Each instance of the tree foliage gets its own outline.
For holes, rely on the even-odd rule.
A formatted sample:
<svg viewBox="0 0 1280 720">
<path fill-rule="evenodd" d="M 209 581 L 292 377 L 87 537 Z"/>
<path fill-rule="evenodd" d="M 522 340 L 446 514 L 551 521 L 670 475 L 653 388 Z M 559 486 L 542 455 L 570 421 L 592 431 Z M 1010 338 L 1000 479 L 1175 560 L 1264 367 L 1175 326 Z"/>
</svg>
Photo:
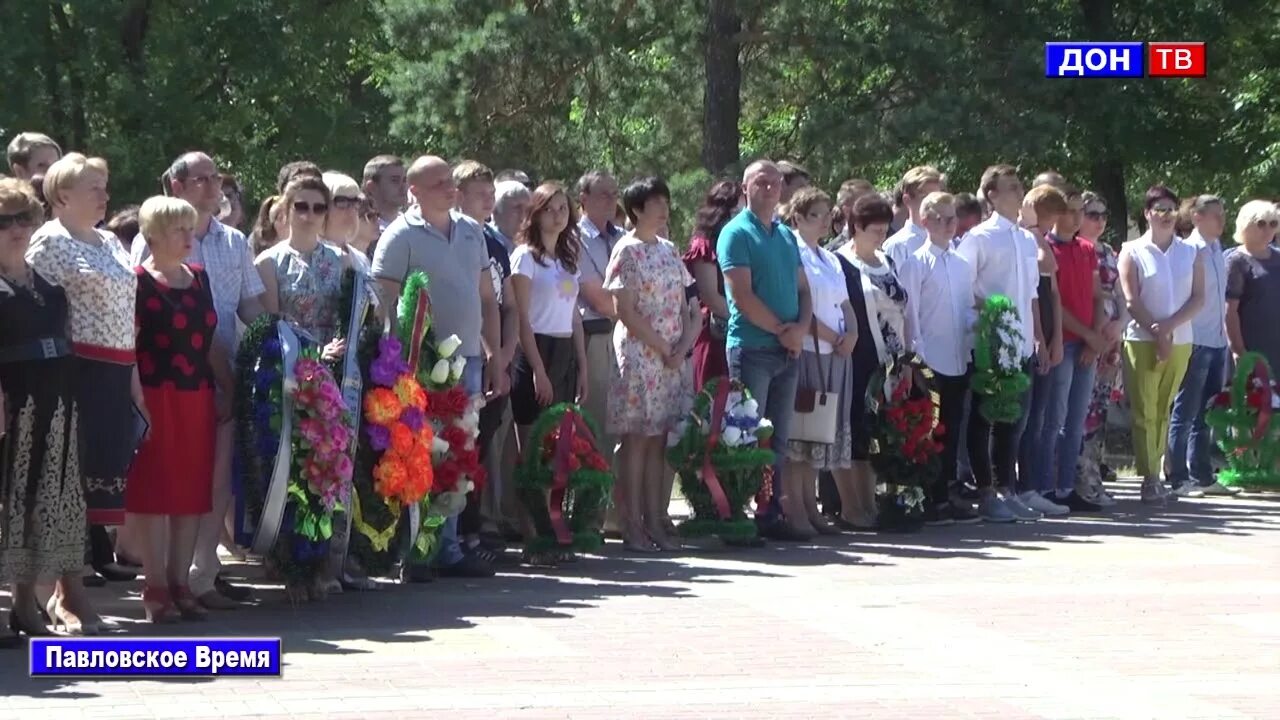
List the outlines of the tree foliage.
<svg viewBox="0 0 1280 720">
<path fill-rule="evenodd" d="M 365 159 L 379 152 L 437 153 L 569 182 L 588 167 L 605 167 L 625 179 L 654 172 L 669 178 L 685 219 L 712 176 L 741 169 L 741 159 L 764 155 L 798 159 L 828 188 L 856 175 L 888 188 L 911 165 L 929 161 L 947 172 L 953 189 L 973 189 L 984 165 L 1012 161 L 1029 174 L 1051 167 L 1106 195 L 1117 212 L 1151 182 L 1167 182 L 1182 194 L 1215 191 L 1232 201 L 1280 194 L 1280 122 L 1273 108 L 1280 81 L 1280 6 L 1270 0 L 1155 2 L 1151 0 L 772 0 L 74 0 L 0 4 L 9 42 L 0 47 L 0 76 L 6 89 L 0 122 L 3 131 L 45 130 L 68 146 L 108 157 L 116 199 L 136 202 L 158 188 L 156 179 L 172 157 L 189 148 L 207 148 L 259 196 L 270 192 L 277 167 L 302 156 L 356 175 Z M 1043 42 L 1059 40 L 1204 40 L 1208 45 L 1208 79 L 1069 81 L 1044 78 Z M 738 128 L 739 138 L 724 130 L 706 138 L 703 128 Z"/>
</svg>

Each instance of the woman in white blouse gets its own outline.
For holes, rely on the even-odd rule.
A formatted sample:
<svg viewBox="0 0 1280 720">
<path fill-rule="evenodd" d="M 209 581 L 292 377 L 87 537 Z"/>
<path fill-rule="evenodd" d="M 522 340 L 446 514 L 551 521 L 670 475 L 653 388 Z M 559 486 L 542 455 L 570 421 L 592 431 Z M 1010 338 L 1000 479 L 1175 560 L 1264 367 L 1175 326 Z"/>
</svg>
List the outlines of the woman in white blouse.
<svg viewBox="0 0 1280 720">
<path fill-rule="evenodd" d="M 836 255 L 819 245 L 830 230 L 832 203 L 827 193 L 815 188 L 803 188 L 793 196 L 785 212 L 785 219 L 794 232 L 811 294 L 813 309 L 812 327 L 799 360 L 798 393 L 802 396 L 817 392 L 836 404 L 834 442 L 822 443 L 794 439 L 787 441 L 787 462 L 782 499 L 786 521 L 803 534 L 839 532 L 819 513 L 816 495 L 817 473 L 824 470 L 832 473 L 838 488 L 853 484 L 852 406 L 856 399 L 852 354 L 858 340 L 858 323 L 849 299 L 844 271 Z"/>
<path fill-rule="evenodd" d="M 80 468 L 86 483 L 87 520 L 92 525 L 123 525 L 125 477 L 139 443 L 142 428 L 151 425 L 136 369 L 135 334 L 135 301 L 137 281 L 128 252 L 113 234 L 95 228 L 106 217 L 108 169 L 104 160 L 73 153 L 54 163 L 46 174 L 43 188 L 54 217 L 36 232 L 26 258 L 39 274 L 64 288 L 70 308 L 70 337 L 77 368 L 80 451 Z M 71 633 L 96 634 L 102 623 L 79 587 L 62 580 L 46 608 L 55 626 L 64 626 Z"/>
<path fill-rule="evenodd" d="M 1124 386 L 1129 398 L 1136 470 L 1143 479 L 1141 494 L 1143 502 L 1160 503 L 1175 497 L 1163 484 L 1160 475 L 1173 399 L 1183 380 L 1190 357 L 1193 337 L 1190 323 L 1203 303 L 1203 261 L 1195 248 L 1174 235 L 1179 198 L 1165 186 L 1154 186 L 1147 191 L 1144 206 L 1149 228 L 1144 235 L 1123 245 L 1118 261 L 1121 284 L 1131 319 L 1124 334 Z"/>
</svg>

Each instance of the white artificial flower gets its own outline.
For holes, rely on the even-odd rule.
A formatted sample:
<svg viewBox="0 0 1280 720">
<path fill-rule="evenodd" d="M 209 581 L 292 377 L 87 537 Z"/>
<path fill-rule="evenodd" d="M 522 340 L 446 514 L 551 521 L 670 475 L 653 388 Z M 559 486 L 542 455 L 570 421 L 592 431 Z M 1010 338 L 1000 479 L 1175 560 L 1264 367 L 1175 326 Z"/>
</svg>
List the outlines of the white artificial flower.
<svg viewBox="0 0 1280 720">
<path fill-rule="evenodd" d="M 736 447 L 741 444 L 742 437 L 742 433 L 740 429 L 731 425 L 723 430 L 722 439 L 725 445 L 729 447 Z"/>
<path fill-rule="evenodd" d="M 742 410 L 745 416 L 749 418 L 754 418 L 758 417 L 759 407 L 757 401 L 753 399 L 747 399 L 742 405 Z"/>
<path fill-rule="evenodd" d="M 438 385 L 446 383 L 449 379 L 450 373 L 450 364 L 448 360 L 442 358 L 436 363 L 431 372 L 429 377 L 431 382 Z"/>
<path fill-rule="evenodd" d="M 453 334 L 439 343 L 437 346 L 437 351 L 440 358 L 448 358 L 452 356 L 461 345 L 461 341 L 457 335 Z"/>
<path fill-rule="evenodd" d="M 447 454 L 450 448 L 450 444 L 446 441 L 437 435 L 433 437 L 432 450 L 433 454 L 438 455 L 443 455 Z"/>
<path fill-rule="evenodd" d="M 667 433 L 666 444 L 666 448 L 672 448 L 679 444 L 682 434 L 673 430 Z"/>
</svg>

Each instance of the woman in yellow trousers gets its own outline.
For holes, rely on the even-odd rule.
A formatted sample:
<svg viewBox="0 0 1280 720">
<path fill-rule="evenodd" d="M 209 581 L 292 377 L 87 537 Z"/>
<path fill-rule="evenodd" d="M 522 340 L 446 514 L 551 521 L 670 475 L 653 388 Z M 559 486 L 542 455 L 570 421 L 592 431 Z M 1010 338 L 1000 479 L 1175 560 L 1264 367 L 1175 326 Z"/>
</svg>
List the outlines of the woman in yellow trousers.
<svg viewBox="0 0 1280 720">
<path fill-rule="evenodd" d="M 1139 238 L 1123 245 L 1118 261 L 1121 284 L 1131 317 L 1124 336 L 1124 385 L 1129 398 L 1136 470 L 1143 480 L 1141 495 L 1143 502 L 1162 504 L 1175 496 L 1162 484 L 1160 468 L 1165 449 L 1172 403 L 1185 375 L 1193 340 L 1190 322 L 1203 303 L 1203 264 L 1197 249 L 1174 235 L 1178 198 L 1165 186 L 1154 186 L 1147 191 L 1143 207 L 1149 230 Z"/>
</svg>

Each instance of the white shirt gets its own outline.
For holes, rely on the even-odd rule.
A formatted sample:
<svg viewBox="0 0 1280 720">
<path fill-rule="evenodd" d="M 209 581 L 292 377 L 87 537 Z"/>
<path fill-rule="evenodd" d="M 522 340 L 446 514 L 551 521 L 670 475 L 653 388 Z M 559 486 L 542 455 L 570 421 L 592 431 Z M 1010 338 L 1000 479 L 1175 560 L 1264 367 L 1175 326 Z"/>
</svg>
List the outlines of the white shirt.
<svg viewBox="0 0 1280 720">
<path fill-rule="evenodd" d="M 1034 322 L 1032 303 L 1037 297 L 1039 274 L 1037 259 L 1038 245 L 1036 239 L 1029 232 L 995 212 L 990 218 L 971 229 L 963 238 L 955 251 L 970 264 L 974 275 L 974 294 L 978 302 L 996 294 L 1005 295 L 1013 302 L 1020 320 L 1019 327 L 1023 342 L 1021 354 L 1024 359 L 1033 355 L 1035 345 Z"/>
<path fill-rule="evenodd" d="M 912 330 L 911 346 L 935 372 L 949 376 L 961 376 L 966 372 L 972 348 L 972 331 L 976 313 L 973 306 L 974 290 L 974 274 L 968 262 L 953 249 L 940 247 L 930 243 L 911 255 L 898 272 L 908 296 L 907 313 Z"/>
<path fill-rule="evenodd" d="M 1191 322 L 1194 345 L 1216 348 L 1226 348 L 1228 341 L 1225 331 L 1227 273 L 1223 249 L 1219 239 L 1206 239 L 1195 229 L 1186 240 L 1204 259 L 1204 304 Z"/>
<path fill-rule="evenodd" d="M 844 272 L 837 257 L 830 251 L 823 248 L 811 248 L 797 236 L 797 245 L 809 287 L 814 317 L 823 324 L 842 335 L 848 332 L 842 307 L 849 300 Z M 832 344 L 819 339 L 816 351 L 820 354 L 830 354 L 833 350 Z M 809 351 L 815 351 L 813 338 L 811 334 L 806 336 L 804 348 Z"/>
<path fill-rule="evenodd" d="M 918 250 L 928 244 L 928 234 L 926 229 L 909 220 L 906 225 L 887 239 L 881 249 L 889 257 L 893 259 L 896 265 L 902 265 Z"/>
<path fill-rule="evenodd" d="M 1123 243 L 1121 257 L 1128 255 L 1137 267 L 1140 300 L 1156 322 L 1166 320 L 1176 313 L 1190 298 L 1192 290 L 1194 265 L 1199 252 L 1186 241 L 1175 237 L 1166 251 L 1162 251 L 1152 240 L 1149 231 L 1138 239 Z M 1154 341 L 1154 337 L 1134 319 L 1130 319 L 1123 339 L 1137 341 Z M 1173 343 L 1177 345 L 1192 344 L 1194 337 L 1192 324 L 1187 321 L 1173 330 Z"/>
<path fill-rule="evenodd" d="M 579 287 L 579 273 L 570 273 L 564 269 L 560 261 L 545 257 L 542 264 L 535 258 L 528 245 L 521 245 L 511 255 L 512 274 L 529 278 L 531 283 L 529 295 L 529 321 L 534 333 L 558 337 L 570 337 L 573 332 L 573 322 Z"/>
</svg>

